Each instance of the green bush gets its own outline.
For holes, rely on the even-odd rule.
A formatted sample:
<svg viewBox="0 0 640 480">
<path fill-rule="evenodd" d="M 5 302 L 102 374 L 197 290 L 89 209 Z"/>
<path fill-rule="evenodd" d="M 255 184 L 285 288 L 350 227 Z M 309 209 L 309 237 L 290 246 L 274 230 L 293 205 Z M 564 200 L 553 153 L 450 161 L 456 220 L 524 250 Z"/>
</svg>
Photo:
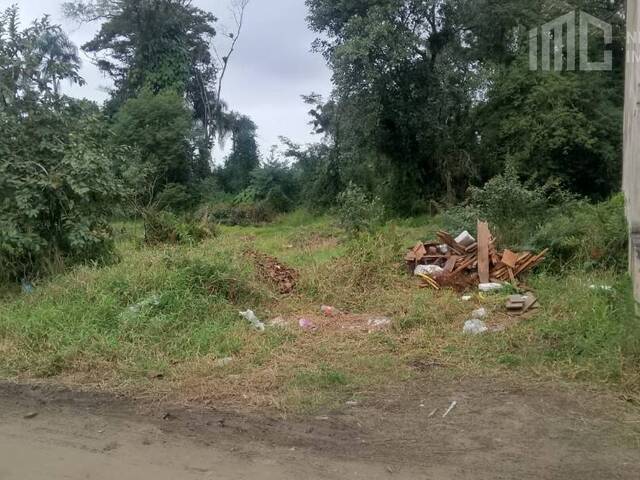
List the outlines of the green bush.
<svg viewBox="0 0 640 480">
<path fill-rule="evenodd" d="M 615 268 L 621 270 L 627 269 L 628 262 L 628 230 L 625 214 L 625 200 L 623 194 L 618 194 L 608 201 L 597 204 L 582 202 L 556 212 L 539 230 L 532 238 L 531 244 L 539 249 L 550 248 L 552 260 L 558 265 L 573 265 L 585 268 L 598 267 Z"/>
<path fill-rule="evenodd" d="M 217 236 L 217 228 L 211 215 L 205 210 L 201 211 L 194 215 L 177 216 L 176 214 L 167 211 L 145 210 L 143 215 L 145 234 L 145 243 L 153 245 L 154 244 L 168 243 L 173 244 L 193 244 Z"/>
<path fill-rule="evenodd" d="M 352 183 L 338 196 L 338 205 L 337 213 L 340 225 L 343 228 L 350 234 L 354 234 L 366 231 L 372 231 L 375 227 L 380 225 L 384 218 L 384 208 L 379 198 L 372 198 L 360 187 Z"/>
<path fill-rule="evenodd" d="M 233 226 L 241 226 L 258 225 L 270 222 L 274 220 L 277 213 L 264 202 L 258 202 L 256 203 L 224 204 L 218 204 L 207 208 L 212 219 L 224 225 Z"/>
<path fill-rule="evenodd" d="M 513 169 L 508 169 L 505 173 L 492 179 L 481 188 L 473 187 L 469 189 L 469 199 L 466 205 L 450 209 L 442 216 L 446 227 L 456 233 L 462 230 L 476 231 L 477 219 L 489 221 L 493 232 L 502 246 L 511 247 L 525 246 L 531 238 L 546 221 L 558 213 L 577 204 L 577 199 L 554 183 L 548 183 L 542 186 L 530 185 L 522 183 Z"/>
<path fill-rule="evenodd" d="M 169 184 L 164 189 L 157 197 L 156 201 L 159 209 L 165 210 L 169 210 L 175 213 L 184 212 L 194 208 L 198 205 L 200 199 L 198 191 L 181 184 Z"/>
</svg>

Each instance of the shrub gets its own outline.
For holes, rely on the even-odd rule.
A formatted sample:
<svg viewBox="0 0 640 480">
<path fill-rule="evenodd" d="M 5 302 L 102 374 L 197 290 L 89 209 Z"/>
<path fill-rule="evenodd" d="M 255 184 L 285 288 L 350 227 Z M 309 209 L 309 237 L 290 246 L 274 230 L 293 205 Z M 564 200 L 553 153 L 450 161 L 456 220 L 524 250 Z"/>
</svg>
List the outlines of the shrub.
<svg viewBox="0 0 640 480">
<path fill-rule="evenodd" d="M 207 211 L 202 211 L 195 215 L 180 217 L 168 211 L 146 210 L 143 214 L 145 233 L 145 242 L 152 245 L 161 243 L 182 244 L 190 244 L 197 243 L 217 235 L 217 229 L 212 218 Z"/>
<path fill-rule="evenodd" d="M 622 270 L 626 269 L 628 260 L 628 229 L 625 216 L 625 202 L 623 194 L 618 194 L 606 202 L 595 204 L 582 202 L 558 212 L 547 221 L 532 238 L 531 243 L 538 248 L 550 248 L 552 259 L 559 265 L 574 265 L 584 267 L 599 267 L 616 268 Z"/>
<path fill-rule="evenodd" d="M 157 197 L 156 201 L 159 209 L 165 210 L 169 210 L 176 213 L 183 212 L 195 208 L 199 202 L 199 195 L 197 191 L 181 184 L 169 184 L 164 189 Z"/>
<path fill-rule="evenodd" d="M 382 222 L 384 215 L 384 208 L 379 198 L 372 198 L 360 187 L 351 182 L 346 189 L 338 197 L 338 208 L 337 212 L 339 220 L 340 226 L 345 229 L 348 233 L 353 234 L 365 231 L 371 231 Z"/>
<path fill-rule="evenodd" d="M 448 210 L 442 217 L 446 227 L 455 232 L 463 230 L 475 231 L 478 219 L 487 220 L 491 225 L 493 232 L 503 246 L 518 247 L 526 244 L 542 224 L 561 210 L 569 208 L 577 204 L 577 199 L 552 182 L 541 186 L 527 185 L 521 182 L 514 170 L 508 168 L 505 173 L 494 178 L 485 184 L 482 188 L 472 187 L 469 192 L 470 197 L 466 205 Z"/>
<path fill-rule="evenodd" d="M 121 187 L 114 174 L 111 160 L 87 139 L 77 135 L 65 148 L 61 157 L 43 158 L 36 161 L 18 154 L 0 155 L 0 190 L 2 194 L 0 201 L 0 274 L 5 280 L 49 273 L 53 264 L 63 265 L 69 263 L 108 258 L 112 252 L 111 229 L 108 222 L 109 215 L 120 199 Z"/>
<path fill-rule="evenodd" d="M 207 208 L 212 219 L 224 225 L 233 226 L 242 226 L 257 225 L 267 223 L 273 220 L 277 213 L 264 202 L 256 203 L 243 203 L 234 205 L 230 204 L 220 204 Z"/>
</svg>

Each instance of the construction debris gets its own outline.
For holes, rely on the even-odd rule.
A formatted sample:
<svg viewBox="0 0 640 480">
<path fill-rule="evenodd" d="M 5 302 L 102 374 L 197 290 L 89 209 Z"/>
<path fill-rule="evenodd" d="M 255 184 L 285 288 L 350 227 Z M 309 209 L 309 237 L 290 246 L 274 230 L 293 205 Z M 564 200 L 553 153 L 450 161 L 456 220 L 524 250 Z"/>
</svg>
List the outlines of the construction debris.
<svg viewBox="0 0 640 480">
<path fill-rule="evenodd" d="M 515 252 L 505 249 L 501 254 L 496 247 L 496 240 L 491 233 L 487 223 L 478 221 L 478 236 L 477 240 L 467 231 L 463 232 L 455 238 L 446 231 L 438 231 L 436 241 L 418 244 L 408 252 L 405 258 L 408 270 L 423 280 L 422 287 L 438 290 L 443 287 L 451 287 L 461 290 L 474 286 L 479 286 L 481 291 L 487 292 L 501 289 L 506 281 L 517 286 L 520 277 L 543 262 L 549 250 L 536 254 L 529 252 Z"/>
<path fill-rule="evenodd" d="M 509 313 L 517 315 L 522 315 L 526 313 L 530 310 L 535 307 L 538 301 L 536 297 L 531 294 L 525 295 L 514 295 L 510 296 L 506 303 L 506 307 Z"/>
<path fill-rule="evenodd" d="M 488 328 L 485 323 L 481 320 L 477 319 L 466 321 L 463 330 L 463 334 L 474 335 L 478 335 L 487 332 Z"/>
</svg>

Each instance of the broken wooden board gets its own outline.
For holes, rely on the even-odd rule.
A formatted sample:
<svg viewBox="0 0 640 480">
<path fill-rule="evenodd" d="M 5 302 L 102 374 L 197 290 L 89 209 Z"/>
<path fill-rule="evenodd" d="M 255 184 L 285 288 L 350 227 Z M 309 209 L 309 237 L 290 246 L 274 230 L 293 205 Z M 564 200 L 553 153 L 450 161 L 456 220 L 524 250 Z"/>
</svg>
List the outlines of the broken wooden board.
<svg viewBox="0 0 640 480">
<path fill-rule="evenodd" d="M 501 262 L 508 267 L 512 269 L 516 269 L 516 266 L 518 262 L 518 255 L 515 253 L 509 250 L 505 250 L 502 256 Z"/>
<path fill-rule="evenodd" d="M 478 272 L 480 283 L 489 283 L 490 279 L 490 263 L 489 252 L 491 240 L 491 235 L 488 224 L 489 223 L 478 221 Z"/>
</svg>

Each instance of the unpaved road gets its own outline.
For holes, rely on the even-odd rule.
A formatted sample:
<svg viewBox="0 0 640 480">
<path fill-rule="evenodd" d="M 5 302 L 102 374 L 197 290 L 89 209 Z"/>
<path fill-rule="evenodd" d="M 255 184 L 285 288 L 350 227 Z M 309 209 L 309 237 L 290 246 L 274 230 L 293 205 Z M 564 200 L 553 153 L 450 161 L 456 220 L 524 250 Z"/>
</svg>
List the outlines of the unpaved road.
<svg viewBox="0 0 640 480">
<path fill-rule="evenodd" d="M 137 403 L 101 395 L 77 393 L 59 388 L 0 384 L 0 480 L 103 479 L 131 480 L 232 479 L 441 479 L 560 479 L 640 479 L 640 409 L 611 395 L 576 391 L 576 387 L 520 385 L 505 380 L 485 379 L 455 381 L 431 377 L 342 410 L 312 417 L 285 418 L 281 416 L 198 410 Z M 458 404 L 445 419 L 441 416 L 454 399 Z"/>
</svg>

